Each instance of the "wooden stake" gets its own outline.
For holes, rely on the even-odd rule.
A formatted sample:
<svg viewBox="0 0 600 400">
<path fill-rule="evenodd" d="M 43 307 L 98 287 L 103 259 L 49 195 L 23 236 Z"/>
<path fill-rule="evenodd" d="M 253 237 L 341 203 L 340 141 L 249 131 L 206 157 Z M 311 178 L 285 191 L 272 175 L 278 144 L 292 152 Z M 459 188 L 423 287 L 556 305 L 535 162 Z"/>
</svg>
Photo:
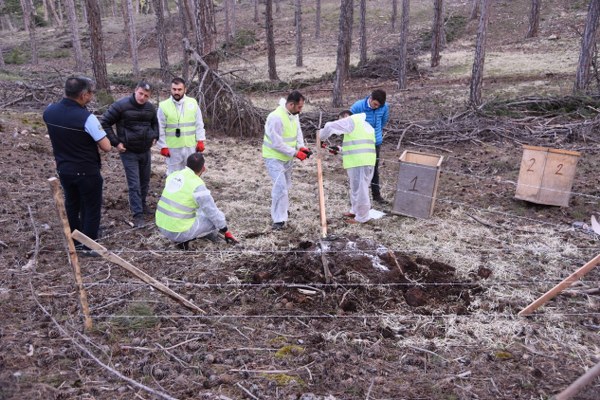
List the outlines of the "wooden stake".
<svg viewBox="0 0 600 400">
<path fill-rule="evenodd" d="M 556 400 L 566 400 L 570 399 L 578 393 L 582 389 L 595 379 L 596 377 L 600 376 L 600 363 L 598 363 L 575 381 L 564 390 L 555 397 L 553 398 Z"/>
<path fill-rule="evenodd" d="M 323 151 L 321 150 L 320 131 L 318 129 L 316 137 L 317 157 L 317 176 L 318 182 L 319 204 L 320 211 L 321 229 L 321 237 L 326 239 L 327 235 L 327 224 L 325 208 L 324 190 L 323 183 L 322 158 Z"/>
<path fill-rule="evenodd" d="M 82 310 L 84 317 L 84 327 L 85 331 L 90 331 L 93 326 L 93 322 L 90 316 L 87 294 L 83 285 L 80 268 L 76 251 L 72 238 L 70 226 L 67 218 L 64 204 L 64 200 L 60 186 L 59 181 L 56 177 L 48 178 L 48 180 L 56 206 L 57 211 L 63 227 L 63 233 L 67 243 L 69 259 L 74 272 L 76 284 L 79 291 L 79 297 Z"/>
<path fill-rule="evenodd" d="M 571 285 L 592 270 L 600 261 L 600 253 L 598 255 L 572 274 L 532 303 L 524 309 L 517 315 L 522 316 L 527 316 L 529 315 L 538 308 L 556 296 L 562 291 Z"/>
<path fill-rule="evenodd" d="M 143 271 L 118 256 L 77 230 L 72 233 L 72 237 L 79 241 L 88 247 L 94 250 L 104 258 L 120 266 L 138 278 L 152 286 L 164 294 L 174 299 L 193 311 L 205 314 L 207 313 L 193 303 L 186 299 Z"/>
</svg>

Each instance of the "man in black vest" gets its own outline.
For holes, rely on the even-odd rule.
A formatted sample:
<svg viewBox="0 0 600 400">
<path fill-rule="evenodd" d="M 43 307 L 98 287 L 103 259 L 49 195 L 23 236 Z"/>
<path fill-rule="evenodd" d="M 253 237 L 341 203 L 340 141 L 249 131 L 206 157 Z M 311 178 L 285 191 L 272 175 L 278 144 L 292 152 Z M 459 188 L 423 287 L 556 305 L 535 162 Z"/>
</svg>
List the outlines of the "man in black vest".
<svg viewBox="0 0 600 400">
<path fill-rule="evenodd" d="M 121 99 L 112 104 L 101 118 L 101 123 L 112 145 L 118 150 L 125 172 L 128 187 L 129 203 L 135 227 L 141 227 L 145 225 L 144 214 L 152 214 L 146 203 L 146 198 L 148 193 L 151 171 L 151 148 L 159 138 L 158 121 L 155 107 L 149 101 L 151 93 L 151 87 L 146 81 L 141 81 L 137 85 L 132 95 Z M 116 125 L 116 136 L 113 130 L 112 125 Z"/>
<path fill-rule="evenodd" d="M 65 84 L 65 96 L 60 102 L 49 105 L 43 113 L 43 118 L 46 123 L 54 154 L 58 174 L 64 193 L 66 211 L 71 230 L 78 230 L 92 239 L 97 239 L 100 223 L 102 199 L 102 191 L 103 179 L 100 172 L 100 158 L 98 147 L 105 152 L 111 151 L 111 145 L 99 121 L 85 106 L 92 100 L 94 93 L 93 83 L 89 78 L 81 77 L 69 77 Z"/>
</svg>

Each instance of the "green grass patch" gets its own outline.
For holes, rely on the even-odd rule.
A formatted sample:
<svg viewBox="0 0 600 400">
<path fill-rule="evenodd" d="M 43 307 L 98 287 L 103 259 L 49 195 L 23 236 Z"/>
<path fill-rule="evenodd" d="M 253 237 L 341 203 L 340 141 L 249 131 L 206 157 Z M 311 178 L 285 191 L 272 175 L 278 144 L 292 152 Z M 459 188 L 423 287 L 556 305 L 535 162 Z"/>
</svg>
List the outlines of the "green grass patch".
<svg viewBox="0 0 600 400">
<path fill-rule="evenodd" d="M 261 374 L 271 382 L 275 382 L 278 386 L 283 387 L 281 386 L 298 385 L 303 387 L 307 385 L 304 380 L 298 376 L 294 376 L 285 374 Z"/>
<path fill-rule="evenodd" d="M 153 308 L 144 303 L 134 303 L 127 307 L 122 315 L 116 317 L 113 321 L 113 327 L 118 330 L 125 331 L 138 331 L 152 328 L 160 322 L 156 317 Z"/>
<path fill-rule="evenodd" d="M 282 347 L 274 354 L 275 358 L 279 358 L 281 359 L 283 358 L 294 357 L 304 353 L 305 349 L 303 347 L 295 345 L 287 345 Z"/>
</svg>

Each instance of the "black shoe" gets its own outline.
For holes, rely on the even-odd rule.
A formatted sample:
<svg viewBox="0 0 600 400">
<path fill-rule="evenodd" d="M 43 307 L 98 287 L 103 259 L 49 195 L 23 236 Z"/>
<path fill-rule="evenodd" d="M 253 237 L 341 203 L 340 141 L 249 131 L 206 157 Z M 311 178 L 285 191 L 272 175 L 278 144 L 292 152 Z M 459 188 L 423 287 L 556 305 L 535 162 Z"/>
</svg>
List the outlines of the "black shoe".
<svg viewBox="0 0 600 400">
<path fill-rule="evenodd" d="M 145 226 L 146 224 L 143 214 L 139 213 L 141 214 L 136 214 L 133 218 L 134 229 L 135 228 L 141 228 Z"/>
<path fill-rule="evenodd" d="M 81 250 L 77 252 L 78 255 L 82 257 L 100 257 L 100 254 L 93 250 Z"/>
<path fill-rule="evenodd" d="M 154 215 L 154 211 L 148 206 L 145 203 L 143 206 L 143 214 L 146 215 Z"/>
<path fill-rule="evenodd" d="M 272 224 L 272 229 L 277 231 L 285 229 L 285 222 L 276 222 Z"/>
<path fill-rule="evenodd" d="M 215 231 L 213 231 L 208 234 L 200 237 L 200 239 L 204 239 L 214 243 L 219 243 L 221 240 L 217 232 Z"/>
<path fill-rule="evenodd" d="M 186 251 L 189 250 L 189 245 L 191 241 L 192 240 L 189 240 L 184 242 L 178 243 L 176 245 L 178 249 Z"/>
<path fill-rule="evenodd" d="M 381 205 L 388 205 L 389 203 L 388 201 L 384 199 L 381 195 L 376 195 L 378 196 L 373 196 L 373 201 L 376 202 Z"/>
</svg>

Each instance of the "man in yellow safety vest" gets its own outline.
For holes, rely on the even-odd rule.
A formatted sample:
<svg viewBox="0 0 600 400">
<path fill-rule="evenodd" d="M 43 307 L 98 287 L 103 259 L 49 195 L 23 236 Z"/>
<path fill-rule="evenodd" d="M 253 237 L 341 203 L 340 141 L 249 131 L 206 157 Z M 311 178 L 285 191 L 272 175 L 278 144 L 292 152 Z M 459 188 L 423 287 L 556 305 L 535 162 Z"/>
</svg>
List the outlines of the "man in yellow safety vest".
<svg viewBox="0 0 600 400">
<path fill-rule="evenodd" d="M 238 242 L 227 227 L 225 216 L 218 208 L 204 182 L 200 177 L 206 170 L 204 156 L 200 153 L 193 153 L 187 159 L 185 168 L 169 175 L 166 180 L 166 184 L 158 203 L 155 218 L 156 224 L 160 232 L 168 239 L 176 242 L 181 249 L 188 250 L 190 241 L 200 237 L 205 237 L 213 242 L 218 240 L 217 230 L 223 234 L 227 243 L 234 244 Z"/>
<path fill-rule="evenodd" d="M 347 223 L 363 223 L 368 221 L 371 204 L 369 196 L 369 187 L 373 176 L 376 157 L 374 130 L 366 120 L 366 115 L 362 113 L 352 115 L 350 111 L 346 110 L 341 112 L 337 121 L 328 122 L 320 132 L 320 139 L 324 141 L 334 134 L 343 135 L 342 150 L 343 166 L 346 170 L 349 178 L 351 207 L 350 211 L 344 214 Z M 336 146 L 328 146 L 330 153 L 337 154 L 340 149 Z"/>
<path fill-rule="evenodd" d="M 304 97 L 299 91 L 292 91 L 286 99 L 281 99 L 278 107 L 268 115 L 266 122 L 262 148 L 262 153 L 268 173 L 272 180 L 273 184 L 271 196 L 271 214 L 274 230 L 283 230 L 288 219 L 289 197 L 294 157 L 302 161 L 309 157 L 312 153 L 308 148 L 304 147 L 304 141 L 298 115 L 304 106 Z"/>
<path fill-rule="evenodd" d="M 181 78 L 176 77 L 171 82 L 171 97 L 159 103 L 157 114 L 159 129 L 159 139 L 157 143 L 160 149 L 160 154 L 166 157 L 167 167 L 167 175 L 185 168 L 188 156 L 196 152 L 204 152 L 205 130 L 201 111 L 196 100 L 186 95 L 185 81 Z"/>
</svg>

